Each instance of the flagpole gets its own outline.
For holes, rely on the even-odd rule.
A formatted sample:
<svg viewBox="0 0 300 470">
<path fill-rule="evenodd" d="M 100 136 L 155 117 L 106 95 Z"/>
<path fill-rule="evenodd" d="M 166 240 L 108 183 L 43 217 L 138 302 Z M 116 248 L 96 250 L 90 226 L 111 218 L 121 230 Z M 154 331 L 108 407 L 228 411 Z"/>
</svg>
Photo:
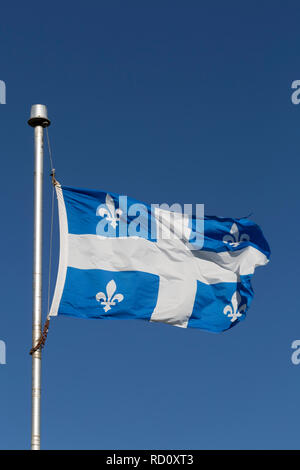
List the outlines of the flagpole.
<svg viewBox="0 0 300 470">
<path fill-rule="evenodd" d="M 34 222 L 33 245 L 33 302 L 32 325 L 32 346 L 34 347 L 40 339 L 41 333 L 42 293 L 42 219 L 43 209 L 42 205 L 43 199 L 43 136 L 44 128 L 50 125 L 50 121 L 47 115 L 47 109 L 45 105 L 33 105 L 31 108 L 31 114 L 28 123 L 34 130 Z M 32 354 L 32 417 L 31 440 L 31 450 L 40 450 L 40 412 L 41 390 L 41 348 L 40 348 Z"/>
</svg>

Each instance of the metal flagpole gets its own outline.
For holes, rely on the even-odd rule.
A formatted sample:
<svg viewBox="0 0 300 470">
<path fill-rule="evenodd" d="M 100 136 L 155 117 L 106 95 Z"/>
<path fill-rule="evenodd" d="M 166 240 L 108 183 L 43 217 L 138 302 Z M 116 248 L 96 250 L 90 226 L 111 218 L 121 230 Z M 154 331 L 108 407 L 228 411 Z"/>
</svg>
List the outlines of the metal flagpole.
<svg viewBox="0 0 300 470">
<path fill-rule="evenodd" d="M 44 127 L 50 126 L 50 120 L 48 119 L 46 105 L 32 105 L 30 118 L 27 123 L 34 128 L 34 227 L 33 260 L 33 294 L 32 337 L 32 345 L 34 348 L 41 336 L 41 320 L 42 298 L 42 220 L 43 178 L 43 137 Z M 31 450 L 40 450 L 40 411 L 41 389 L 41 348 L 40 348 L 32 354 L 32 419 Z"/>
</svg>

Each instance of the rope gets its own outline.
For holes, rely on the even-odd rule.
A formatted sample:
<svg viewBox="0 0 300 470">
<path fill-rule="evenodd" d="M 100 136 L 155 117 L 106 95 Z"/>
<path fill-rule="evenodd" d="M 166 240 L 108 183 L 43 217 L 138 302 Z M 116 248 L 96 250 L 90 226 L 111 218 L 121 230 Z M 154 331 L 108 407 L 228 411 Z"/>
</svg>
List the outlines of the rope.
<svg viewBox="0 0 300 470">
<path fill-rule="evenodd" d="M 46 135 L 47 139 L 48 151 L 50 161 L 51 171 L 50 175 L 52 179 L 52 183 L 55 187 L 58 183 L 55 177 L 55 170 L 53 162 L 52 153 L 49 136 L 48 129 L 48 127 L 46 127 Z"/>
<path fill-rule="evenodd" d="M 46 133 L 48 148 L 50 163 L 52 169 L 54 168 L 52 154 L 50 143 L 49 135 L 48 131 L 48 127 L 46 127 Z"/>
<path fill-rule="evenodd" d="M 59 184 L 55 177 L 55 171 L 54 167 L 51 171 L 50 175 L 52 179 L 52 183 L 53 187 L 54 187 Z"/>
<path fill-rule="evenodd" d="M 55 170 L 53 167 L 53 161 L 48 129 L 46 126 L 46 131 L 49 157 L 51 166 L 51 171 L 50 175 L 52 179 L 52 189 L 51 212 L 51 224 L 50 229 L 49 252 L 49 260 L 48 279 L 48 283 L 47 306 L 47 317 L 49 320 L 50 304 L 50 298 L 51 282 L 52 260 L 52 254 L 53 236 L 54 214 L 54 188 L 58 183 L 55 177 Z"/>
<path fill-rule="evenodd" d="M 39 349 L 44 347 L 46 341 L 49 328 L 50 320 L 51 319 L 47 318 L 40 338 L 37 344 L 31 349 L 29 354 L 31 355 L 33 354 Z"/>
</svg>

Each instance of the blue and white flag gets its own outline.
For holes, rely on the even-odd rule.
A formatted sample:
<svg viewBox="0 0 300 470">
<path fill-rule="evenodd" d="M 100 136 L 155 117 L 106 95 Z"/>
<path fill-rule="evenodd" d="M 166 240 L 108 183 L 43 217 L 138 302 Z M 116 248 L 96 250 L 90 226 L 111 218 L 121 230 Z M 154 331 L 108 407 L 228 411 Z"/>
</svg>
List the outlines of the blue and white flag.
<svg viewBox="0 0 300 470">
<path fill-rule="evenodd" d="M 141 319 L 154 322 L 161 322 L 185 328 L 190 327 L 216 332 L 227 330 L 244 319 L 253 296 L 251 280 L 255 267 L 269 263 L 270 250 L 259 226 L 246 218 L 238 219 L 188 215 L 170 211 L 157 207 L 153 208 L 130 198 L 112 193 L 60 186 L 56 184 L 59 211 L 60 231 L 60 253 L 58 274 L 50 316 L 63 315 L 85 318 L 104 319 Z"/>
</svg>

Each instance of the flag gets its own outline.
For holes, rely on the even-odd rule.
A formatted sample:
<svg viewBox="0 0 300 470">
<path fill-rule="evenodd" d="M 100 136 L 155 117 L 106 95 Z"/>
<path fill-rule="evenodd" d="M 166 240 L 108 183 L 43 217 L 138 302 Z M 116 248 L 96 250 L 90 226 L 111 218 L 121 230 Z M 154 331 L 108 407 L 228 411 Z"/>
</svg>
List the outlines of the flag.
<svg viewBox="0 0 300 470">
<path fill-rule="evenodd" d="M 269 263 L 270 249 L 259 226 L 247 218 L 236 219 L 207 216 L 200 210 L 196 215 L 178 211 L 174 212 L 157 205 L 152 206 L 114 193 L 61 186 L 57 183 L 56 190 L 58 202 L 60 233 L 60 253 L 57 280 L 49 316 L 65 315 L 75 317 L 99 319 L 140 319 L 153 322 L 161 322 L 185 328 L 190 327 L 215 332 L 227 330 L 244 320 L 253 296 L 251 281 L 255 267 Z"/>
</svg>

